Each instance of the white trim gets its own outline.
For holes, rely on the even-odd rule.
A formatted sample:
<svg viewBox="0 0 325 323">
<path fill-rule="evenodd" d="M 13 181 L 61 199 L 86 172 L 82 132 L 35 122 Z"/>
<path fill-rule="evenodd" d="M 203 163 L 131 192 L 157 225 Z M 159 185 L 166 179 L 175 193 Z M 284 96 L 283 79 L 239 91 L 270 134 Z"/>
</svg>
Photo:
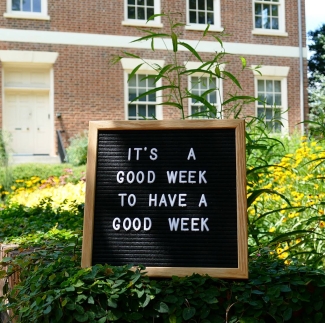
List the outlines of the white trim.
<svg viewBox="0 0 325 323">
<path fill-rule="evenodd" d="M 210 24 L 209 32 L 210 31 L 222 32 L 224 30 L 221 26 L 220 2 L 220 0 L 213 0 L 214 16 L 214 24 Z M 186 19 L 187 23 L 185 27 L 186 30 L 195 30 L 204 31 L 206 28 L 208 24 L 206 24 L 190 23 L 189 10 L 189 0 L 186 0 Z"/>
<path fill-rule="evenodd" d="M 287 32 L 283 32 L 274 30 L 260 29 L 254 29 L 253 31 L 252 29 L 252 34 L 254 35 L 258 35 L 275 36 L 284 37 L 288 37 L 288 33 Z"/>
<path fill-rule="evenodd" d="M 47 0 L 41 0 L 41 12 L 36 12 L 16 11 L 12 10 L 12 0 L 7 0 L 7 12 L 2 15 L 6 18 L 27 19 L 46 20 L 50 20 L 50 16 L 48 16 L 48 5 Z"/>
<path fill-rule="evenodd" d="M 262 75 L 262 77 L 256 70 L 257 66 L 256 65 L 252 65 L 251 67 L 253 70 L 254 77 L 255 76 L 259 76 L 263 78 L 265 76 L 270 76 L 273 78 L 277 77 L 281 77 L 283 78 L 288 76 L 290 69 L 290 67 L 282 66 L 262 66 L 258 68 L 258 69 Z"/>
<path fill-rule="evenodd" d="M 265 66 L 260 69 L 262 76 L 254 71 L 253 70 L 254 78 L 254 85 L 256 98 L 258 93 L 257 80 L 276 80 L 281 81 L 281 109 L 282 107 L 281 119 L 283 126 L 280 133 L 285 134 L 289 133 L 288 106 L 288 93 L 287 78 L 289 71 L 290 67 L 278 66 Z M 257 115 L 257 101 L 255 107 L 255 115 Z M 274 71 L 274 74 L 271 72 Z"/>
<path fill-rule="evenodd" d="M 127 0 L 124 0 L 124 21 L 122 21 L 122 25 L 131 26 L 151 27 L 157 28 L 161 28 L 164 26 L 161 22 L 161 16 L 155 17 L 153 21 L 142 20 L 138 19 L 128 19 L 128 7 Z M 161 9 L 160 0 L 154 0 L 154 14 L 158 14 L 161 13 Z"/>
<path fill-rule="evenodd" d="M 283 36 L 287 36 L 286 30 L 285 13 L 285 0 L 279 0 L 279 2 L 271 2 L 271 0 L 267 0 L 270 2 L 266 2 L 263 0 L 252 0 L 252 5 L 253 25 L 253 29 L 252 33 L 255 34 L 266 35 Z M 255 4 L 256 2 L 269 4 L 272 5 L 277 5 L 278 7 L 279 21 L 278 20 L 279 25 L 279 29 L 271 29 L 259 28 L 255 28 Z"/>
<path fill-rule="evenodd" d="M 140 64 L 144 62 L 142 59 L 130 58 L 122 58 L 121 61 L 122 67 L 124 71 L 124 110 L 125 120 L 128 120 L 128 105 L 129 101 L 128 94 L 128 74 L 136 67 Z M 157 71 L 151 65 L 157 64 L 161 67 L 163 67 L 165 62 L 164 60 L 155 60 L 145 59 L 146 64 L 144 64 L 138 69 L 136 74 L 157 74 Z M 163 109 L 162 105 L 156 105 L 156 117 L 159 121 L 163 119 Z M 162 103 L 161 93 L 157 92 L 156 95 L 156 103 Z M 157 83 L 157 87 L 163 86 L 160 79 Z"/>
<path fill-rule="evenodd" d="M 141 60 L 143 59 L 129 58 L 122 58 L 121 60 L 122 68 L 128 72 L 130 72 L 136 67 L 140 64 L 143 63 L 143 65 L 138 69 L 137 74 L 145 73 L 148 74 L 157 74 L 157 73 L 153 66 L 156 65 L 158 68 L 157 64 L 158 65 L 163 68 L 165 60 L 155 60 L 147 59 Z"/>
<path fill-rule="evenodd" d="M 4 29 L 0 29 L 0 41 L 30 43 L 57 44 L 66 45 L 89 46 L 95 46 L 107 48 L 122 48 L 145 49 L 151 49 L 151 42 L 147 41 L 131 43 L 139 37 L 91 34 L 63 32 L 45 31 L 26 30 Z M 231 43 L 223 42 L 224 47 L 226 48 L 228 53 L 242 55 L 254 55 L 278 57 L 300 57 L 299 47 L 289 46 L 283 46 L 267 45 L 244 43 Z M 202 41 L 198 44 L 198 41 L 189 40 L 185 41 L 199 52 L 215 53 L 223 50 L 218 42 Z M 166 47 L 172 50 L 172 44 L 169 39 L 162 41 L 158 38 L 155 42 L 155 49 L 166 50 Z M 307 47 L 303 48 L 303 56 L 307 59 Z M 181 45 L 178 49 L 186 51 Z"/>
<path fill-rule="evenodd" d="M 162 23 L 158 23 L 151 21 L 147 22 L 143 21 L 143 22 L 139 20 L 126 20 L 121 22 L 121 24 L 125 26 L 129 26 L 144 27 L 161 28 L 163 28 L 163 24 Z"/>
<path fill-rule="evenodd" d="M 52 52 L 30 51 L 7 50 L 0 50 L 0 61 L 3 63 L 25 63 L 29 65 L 32 64 L 46 64 L 53 65 L 55 62 L 59 54 L 56 52 Z"/>
<path fill-rule="evenodd" d="M 50 20 L 50 16 L 46 15 L 40 15 L 33 13 L 22 13 L 18 12 L 20 13 L 5 13 L 2 15 L 6 18 L 19 19 L 23 19 L 40 20 Z"/>
</svg>

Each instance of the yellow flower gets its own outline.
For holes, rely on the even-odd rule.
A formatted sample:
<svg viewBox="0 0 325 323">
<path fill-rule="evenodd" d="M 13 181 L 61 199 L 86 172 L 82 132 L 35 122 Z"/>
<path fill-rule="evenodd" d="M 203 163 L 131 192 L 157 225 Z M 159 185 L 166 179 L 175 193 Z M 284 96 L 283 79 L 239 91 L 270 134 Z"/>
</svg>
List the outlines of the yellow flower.
<svg viewBox="0 0 325 323">
<path fill-rule="evenodd" d="M 269 230 L 270 233 L 271 231 L 271 233 L 275 231 L 277 229 L 275 227 L 271 227 Z"/>
<path fill-rule="evenodd" d="M 289 260 L 285 260 L 284 263 L 286 265 L 290 265 L 291 261 Z"/>
<path fill-rule="evenodd" d="M 320 228 L 324 228 L 325 226 L 325 221 L 321 221 L 319 222 Z"/>
</svg>

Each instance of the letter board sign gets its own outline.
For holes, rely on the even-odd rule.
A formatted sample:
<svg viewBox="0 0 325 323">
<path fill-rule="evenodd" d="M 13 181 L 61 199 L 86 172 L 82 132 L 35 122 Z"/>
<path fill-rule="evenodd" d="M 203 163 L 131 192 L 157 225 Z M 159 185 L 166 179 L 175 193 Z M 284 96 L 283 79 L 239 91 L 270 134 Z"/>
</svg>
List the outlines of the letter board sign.
<svg viewBox="0 0 325 323">
<path fill-rule="evenodd" d="M 98 121 L 90 122 L 86 183 L 86 194 L 82 256 L 82 266 L 87 267 L 95 264 L 126 265 L 145 265 L 148 275 L 160 277 L 183 276 L 198 273 L 223 278 L 248 278 L 247 245 L 246 173 L 245 158 L 245 137 L 244 120 L 194 120 L 144 121 Z"/>
</svg>

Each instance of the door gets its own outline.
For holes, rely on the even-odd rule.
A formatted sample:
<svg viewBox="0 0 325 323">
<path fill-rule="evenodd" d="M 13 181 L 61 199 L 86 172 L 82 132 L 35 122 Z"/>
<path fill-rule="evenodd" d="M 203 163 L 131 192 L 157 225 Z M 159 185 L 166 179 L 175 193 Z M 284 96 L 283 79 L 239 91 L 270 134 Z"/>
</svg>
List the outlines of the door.
<svg viewBox="0 0 325 323">
<path fill-rule="evenodd" d="M 50 154 L 50 125 L 49 102 L 49 96 L 48 92 L 41 92 L 31 91 L 29 92 L 7 92 L 5 95 L 5 105 L 4 122 L 5 128 L 11 135 L 11 148 L 14 154 Z"/>
</svg>

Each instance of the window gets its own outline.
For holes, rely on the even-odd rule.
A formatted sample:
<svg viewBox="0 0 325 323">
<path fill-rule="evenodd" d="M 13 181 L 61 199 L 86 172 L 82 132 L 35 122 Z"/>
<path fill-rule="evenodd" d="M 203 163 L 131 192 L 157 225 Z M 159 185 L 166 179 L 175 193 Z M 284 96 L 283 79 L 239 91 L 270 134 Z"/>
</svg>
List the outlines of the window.
<svg viewBox="0 0 325 323">
<path fill-rule="evenodd" d="M 155 83 L 154 78 L 149 76 L 157 74 L 155 68 L 164 66 L 164 60 L 144 60 L 147 62 L 141 66 L 128 82 L 129 76 L 133 69 L 143 62 L 142 60 L 133 58 L 123 58 L 121 60 L 122 66 L 125 72 L 125 118 L 128 120 L 141 120 L 145 118 L 150 119 L 162 119 L 161 93 L 157 92 L 144 96 L 135 101 L 130 102 L 140 95 L 162 85 L 161 79 Z"/>
<path fill-rule="evenodd" d="M 160 13 L 160 0 L 125 0 L 125 21 L 122 22 L 123 25 L 140 25 L 154 27 L 160 27 L 164 26 L 160 23 L 160 17 L 155 17 L 154 20 L 147 22 L 152 15 Z"/>
<path fill-rule="evenodd" d="M 258 96 L 259 100 L 258 102 L 257 113 L 258 117 L 264 118 L 268 128 L 273 132 L 281 132 L 281 115 L 282 107 L 281 84 L 281 80 L 257 80 L 257 84 Z"/>
<path fill-rule="evenodd" d="M 254 71 L 256 83 L 256 93 L 259 100 L 256 102 L 256 115 L 260 118 L 264 119 L 270 131 L 275 132 L 288 132 L 288 118 L 287 87 L 287 76 L 289 72 L 289 67 L 269 66 L 265 66 L 259 69 L 263 76 Z"/>
<path fill-rule="evenodd" d="M 187 24 L 186 29 L 203 30 L 210 24 L 210 30 L 217 31 L 222 31 L 220 20 L 220 0 L 187 0 Z"/>
<path fill-rule="evenodd" d="M 157 102 L 156 93 L 154 93 L 142 97 L 138 100 L 128 104 L 128 119 L 131 120 L 152 119 L 156 119 L 156 104 Z M 129 80 L 128 85 L 128 101 L 131 101 L 141 94 L 155 88 L 156 86 L 153 78 L 148 77 L 148 75 L 140 74 L 136 74 Z"/>
<path fill-rule="evenodd" d="M 189 114 L 194 118 L 201 118 L 205 119 L 212 118 L 221 118 L 220 111 L 220 95 L 219 88 L 217 84 L 218 80 L 214 77 L 202 76 L 190 76 L 190 86 L 189 91 L 195 95 L 202 96 L 205 92 L 209 91 L 205 96 L 206 100 L 215 107 L 215 111 L 209 111 L 209 109 L 200 102 L 192 98 L 189 99 L 189 106 L 190 104 Z M 210 92 L 209 90 L 214 90 Z"/>
<path fill-rule="evenodd" d="M 47 0 L 7 0 L 7 13 L 4 14 L 5 17 L 10 18 L 36 19 L 48 20 L 50 18 L 47 14 Z"/>
<path fill-rule="evenodd" d="M 253 3 L 254 7 L 253 12 L 254 10 L 254 28 L 253 33 L 258 34 L 271 34 L 283 36 L 287 36 L 287 33 L 285 33 L 285 25 L 284 2 L 286 0 L 254 0 Z"/>
</svg>

